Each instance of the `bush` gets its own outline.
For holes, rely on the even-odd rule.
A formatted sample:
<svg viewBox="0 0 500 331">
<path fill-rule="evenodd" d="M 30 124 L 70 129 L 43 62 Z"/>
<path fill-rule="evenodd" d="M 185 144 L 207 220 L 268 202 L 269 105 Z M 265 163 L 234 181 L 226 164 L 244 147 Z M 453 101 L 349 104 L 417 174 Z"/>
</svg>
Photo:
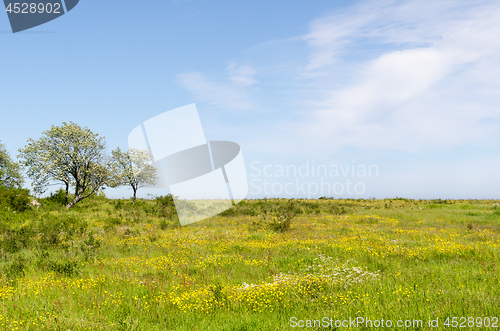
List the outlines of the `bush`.
<svg viewBox="0 0 500 331">
<path fill-rule="evenodd" d="M 46 214 L 42 217 L 31 220 L 22 219 L 21 214 L 15 214 L 7 212 L 0 212 L 1 223 L 0 221 L 0 257 L 7 257 L 11 254 L 16 253 L 23 249 L 31 249 L 35 248 L 44 249 L 55 248 L 59 250 L 68 250 L 75 236 L 85 233 L 88 226 L 88 222 L 75 216 Z"/>
<path fill-rule="evenodd" d="M 7 277 L 8 279 L 13 280 L 20 278 L 25 276 L 25 272 L 26 262 L 24 258 L 20 257 L 16 257 L 16 259 L 8 265 L 4 267 L 4 273 Z"/>
<path fill-rule="evenodd" d="M 80 266 L 77 260 L 66 258 L 54 258 L 48 251 L 41 249 L 36 254 L 36 258 L 34 261 L 34 266 L 40 269 L 47 271 L 52 271 L 56 273 L 70 277 L 76 275 L 80 274 Z"/>
<path fill-rule="evenodd" d="M 282 214 L 280 215 L 274 216 L 270 218 L 267 222 L 267 226 L 272 230 L 275 232 L 284 232 L 290 229 L 292 217 L 286 214 Z"/>
<path fill-rule="evenodd" d="M 79 269 L 78 262 L 76 261 L 65 260 L 56 261 L 52 261 L 54 260 L 48 262 L 48 269 L 57 273 L 70 277 L 74 275 L 78 275 L 79 273 Z"/>
<path fill-rule="evenodd" d="M 156 197 L 156 202 L 158 206 L 165 207 L 175 207 L 174 200 L 174 196 L 170 193 L 165 196 L 160 196 Z"/>
<path fill-rule="evenodd" d="M 331 214 L 336 215 L 344 215 L 350 213 L 351 210 L 349 208 L 342 206 L 333 205 L 331 208 Z"/>
<path fill-rule="evenodd" d="M 24 248 L 30 247 L 32 243 L 32 239 L 35 234 L 33 230 L 30 226 L 22 226 L 19 228 L 10 228 L 2 229 L 1 237 L 0 242 L 0 251 L 3 253 L 15 253 L 19 251 Z"/>
<path fill-rule="evenodd" d="M 47 198 L 45 199 L 47 200 L 58 204 L 65 205 L 67 204 L 66 196 L 66 192 L 64 189 L 60 188 L 60 189 L 53 193 Z"/>
<path fill-rule="evenodd" d="M 84 258 L 86 261 L 94 259 L 97 251 L 98 251 L 101 246 L 101 241 L 95 238 L 94 234 L 91 231 L 88 235 L 88 239 L 84 240 L 84 241 L 80 246 L 80 248 L 84 255 Z"/>
<path fill-rule="evenodd" d="M 180 227 L 180 223 L 176 220 L 171 220 L 173 219 L 168 220 L 164 218 L 162 220 L 161 218 L 158 225 L 161 230 L 165 230 L 171 228 L 178 228 Z"/>
<path fill-rule="evenodd" d="M 34 228 L 39 236 L 39 244 L 41 248 L 57 247 L 61 244 L 73 240 L 74 235 L 83 233 L 86 229 L 88 225 L 86 221 L 74 216 L 45 215 L 44 218 L 34 224 Z"/>
<path fill-rule="evenodd" d="M 160 196 L 156 197 L 156 207 L 152 208 L 145 207 L 143 208 L 146 213 L 152 213 L 157 215 L 161 217 L 165 217 L 169 219 L 175 218 L 176 214 L 176 209 L 174 201 L 174 197 L 172 194 L 168 194 L 165 196 Z"/>
<path fill-rule="evenodd" d="M 120 199 L 114 202 L 114 208 L 115 210 L 119 210 L 123 209 L 124 205 L 123 201 Z"/>
<path fill-rule="evenodd" d="M 267 228 L 275 232 L 284 232 L 288 231 L 291 227 L 291 222 L 295 214 L 289 213 L 278 213 L 280 214 L 269 215 L 265 215 L 257 221 L 252 221 L 252 225 L 257 228 Z"/>
<path fill-rule="evenodd" d="M 30 208 L 29 206 L 30 200 L 29 192 L 27 189 L 7 188 L 3 186 L 0 186 L 0 210 L 15 211 L 22 212 Z"/>
</svg>

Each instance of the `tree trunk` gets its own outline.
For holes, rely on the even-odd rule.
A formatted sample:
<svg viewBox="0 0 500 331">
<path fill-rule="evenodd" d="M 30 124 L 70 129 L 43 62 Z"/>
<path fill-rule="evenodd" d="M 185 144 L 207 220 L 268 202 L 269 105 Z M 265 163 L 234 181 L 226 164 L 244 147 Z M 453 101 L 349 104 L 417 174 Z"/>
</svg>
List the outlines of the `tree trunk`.
<svg viewBox="0 0 500 331">
<path fill-rule="evenodd" d="M 90 193 L 84 196 L 83 195 L 85 191 L 86 190 L 82 188 L 80 191 L 77 186 L 77 188 L 75 191 L 75 198 L 65 207 L 68 209 L 69 209 L 79 202 L 87 198 L 93 194 L 97 192 L 97 191 L 100 186 L 99 187 L 95 187 Z M 81 193 L 76 193 L 79 192 Z"/>
<path fill-rule="evenodd" d="M 81 196 L 75 196 L 75 198 L 65 207 L 68 209 L 69 209 L 79 202 L 81 200 Z"/>
<path fill-rule="evenodd" d="M 67 182 L 65 184 L 66 186 L 66 190 L 65 203 L 68 204 L 69 196 L 69 182 Z"/>
<path fill-rule="evenodd" d="M 137 189 L 134 189 L 133 202 L 134 204 L 136 200 L 136 195 Z"/>
</svg>

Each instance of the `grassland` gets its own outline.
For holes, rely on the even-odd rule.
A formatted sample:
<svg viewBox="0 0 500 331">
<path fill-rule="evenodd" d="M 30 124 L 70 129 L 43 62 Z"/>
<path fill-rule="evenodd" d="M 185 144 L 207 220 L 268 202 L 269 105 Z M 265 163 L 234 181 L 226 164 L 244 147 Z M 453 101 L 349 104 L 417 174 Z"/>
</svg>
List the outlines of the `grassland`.
<svg viewBox="0 0 500 331">
<path fill-rule="evenodd" d="M 0 271 L 0 329 L 11 330 L 233 330 L 346 329 L 333 327 L 293 328 L 291 321 L 319 320 L 325 317 L 342 320 L 359 317 L 375 320 L 423 320 L 423 327 L 416 325 L 392 329 L 423 330 L 455 329 L 443 326 L 447 317 L 485 318 L 500 317 L 500 210 L 498 201 L 421 201 L 402 199 L 370 200 L 247 200 L 221 215 L 184 227 L 179 227 L 172 205 L 164 199 L 139 201 L 132 205 L 130 201 L 109 200 L 103 197 L 88 200 L 68 211 L 62 206 L 49 201 L 42 201 L 42 207 L 21 213 L 0 211 Z M 487 328 L 474 320 L 474 328 L 466 325 L 465 329 L 495 329 L 492 324 Z M 427 320 L 439 318 L 439 328 L 429 328 Z M 360 330 L 374 328 L 359 326 Z"/>
</svg>

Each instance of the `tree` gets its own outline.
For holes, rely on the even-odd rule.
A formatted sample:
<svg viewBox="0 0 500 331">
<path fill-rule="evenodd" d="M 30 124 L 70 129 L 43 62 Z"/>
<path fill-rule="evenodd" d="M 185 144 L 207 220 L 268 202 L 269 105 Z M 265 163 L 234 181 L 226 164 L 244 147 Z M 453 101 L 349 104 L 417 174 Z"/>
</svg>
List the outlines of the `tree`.
<svg viewBox="0 0 500 331">
<path fill-rule="evenodd" d="M 57 163 L 59 158 L 57 154 L 57 149 L 54 145 L 54 141 L 49 136 L 48 131 L 44 132 L 45 136 L 36 141 L 30 138 L 25 148 L 19 150 L 20 154 L 18 157 L 23 159 L 22 164 L 28 168 L 27 174 L 32 180 L 31 184 L 38 195 L 42 195 L 46 190 L 48 186 L 55 185 L 65 185 L 66 201 L 66 205 L 68 202 L 70 185 L 71 183 L 71 176 L 68 166 L 61 166 Z"/>
<path fill-rule="evenodd" d="M 104 139 L 87 128 L 83 128 L 74 123 L 64 123 L 60 126 L 52 126 L 50 130 L 43 132 L 41 138 L 37 140 L 29 139 L 25 148 L 19 150 L 24 165 L 29 169 L 28 174 L 33 180 L 37 189 L 42 190 L 48 184 L 64 184 L 66 188 L 66 197 L 68 201 L 70 185 L 74 187 L 74 199 L 66 205 L 68 209 L 84 199 L 95 193 L 109 181 L 111 173 L 109 159 L 106 155 Z"/>
<path fill-rule="evenodd" d="M 0 186 L 10 187 L 21 188 L 24 182 L 24 179 L 21 173 L 21 166 L 16 162 L 12 160 L 4 145 L 0 143 Z"/>
<path fill-rule="evenodd" d="M 133 202 L 136 202 L 137 190 L 147 185 L 154 185 L 158 179 L 156 171 L 156 168 L 151 165 L 152 158 L 147 150 L 140 150 L 132 148 L 127 152 L 122 152 L 119 147 L 117 149 L 112 151 L 113 168 L 114 176 L 112 184 L 110 186 L 114 187 L 118 186 L 127 185 L 131 186 L 133 190 Z"/>
</svg>

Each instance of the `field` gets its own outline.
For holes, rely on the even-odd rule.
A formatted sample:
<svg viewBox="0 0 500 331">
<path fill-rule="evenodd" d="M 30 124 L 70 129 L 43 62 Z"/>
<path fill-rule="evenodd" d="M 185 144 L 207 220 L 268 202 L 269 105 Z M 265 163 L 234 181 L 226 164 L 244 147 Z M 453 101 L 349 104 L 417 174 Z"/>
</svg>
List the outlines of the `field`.
<svg viewBox="0 0 500 331">
<path fill-rule="evenodd" d="M 134 204 L 127 200 L 109 200 L 102 196 L 86 200 L 69 211 L 55 202 L 42 200 L 42 207 L 23 212 L 0 211 L 0 271 L 0 329 L 13 330 L 345 330 L 334 322 L 362 317 L 371 321 L 390 320 L 394 329 L 418 330 L 473 329 L 498 329 L 500 325 L 500 208 L 498 201 L 448 200 L 417 201 L 405 199 L 367 200 L 289 200 L 281 199 L 247 200 L 221 215 L 183 227 L 179 226 L 169 199 L 139 200 Z M 368 330 L 377 328 L 365 322 L 350 329 Z M 436 327 L 429 327 L 429 319 L 438 323 Z M 403 327 L 396 328 L 397 321 L 402 321 Z"/>
</svg>

